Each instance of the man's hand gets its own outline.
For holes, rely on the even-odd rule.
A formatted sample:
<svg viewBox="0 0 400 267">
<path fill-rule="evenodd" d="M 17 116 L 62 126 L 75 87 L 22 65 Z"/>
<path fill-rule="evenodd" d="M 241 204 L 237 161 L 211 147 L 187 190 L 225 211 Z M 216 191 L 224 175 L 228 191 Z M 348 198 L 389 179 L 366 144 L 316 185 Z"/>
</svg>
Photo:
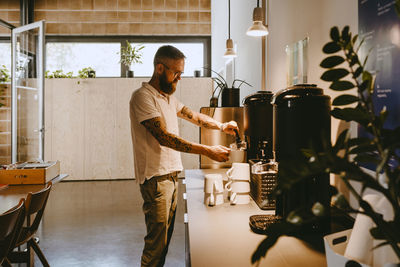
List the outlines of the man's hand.
<svg viewBox="0 0 400 267">
<path fill-rule="evenodd" d="M 212 159 L 220 162 L 224 162 L 229 160 L 230 149 L 224 146 L 220 145 L 216 145 L 214 146 L 210 146 L 206 155 L 208 157 Z"/>
<path fill-rule="evenodd" d="M 235 129 L 239 131 L 239 129 L 236 122 L 234 121 L 231 121 L 223 123 L 221 127 L 221 131 L 222 131 L 228 134 L 235 135 L 235 131 L 234 131 Z"/>
</svg>

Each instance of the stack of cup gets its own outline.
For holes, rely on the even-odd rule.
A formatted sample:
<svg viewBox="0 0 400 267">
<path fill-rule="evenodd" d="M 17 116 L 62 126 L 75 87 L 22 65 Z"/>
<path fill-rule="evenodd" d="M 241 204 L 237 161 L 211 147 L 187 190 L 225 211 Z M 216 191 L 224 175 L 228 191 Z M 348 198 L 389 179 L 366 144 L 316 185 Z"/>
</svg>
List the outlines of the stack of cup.
<svg viewBox="0 0 400 267">
<path fill-rule="evenodd" d="M 219 205 L 224 203 L 223 192 L 223 182 L 222 175 L 218 174 L 207 174 L 205 175 L 204 184 L 204 201 L 205 205 L 212 206 Z"/>
<path fill-rule="evenodd" d="M 228 181 L 224 188 L 228 191 L 228 195 L 231 205 L 240 204 L 248 204 L 250 201 L 250 195 L 249 197 L 250 189 L 250 168 L 248 163 L 232 163 L 232 168 L 227 171 Z"/>
</svg>

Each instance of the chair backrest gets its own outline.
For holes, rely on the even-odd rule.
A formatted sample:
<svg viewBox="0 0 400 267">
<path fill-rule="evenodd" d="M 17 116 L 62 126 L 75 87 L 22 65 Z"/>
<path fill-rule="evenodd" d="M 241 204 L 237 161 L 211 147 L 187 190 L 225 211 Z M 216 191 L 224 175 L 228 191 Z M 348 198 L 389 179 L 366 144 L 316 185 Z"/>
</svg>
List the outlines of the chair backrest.
<svg viewBox="0 0 400 267">
<path fill-rule="evenodd" d="M 6 212 L 0 215 L 0 265 L 11 249 L 14 248 L 15 242 L 16 242 L 24 221 L 25 215 L 25 200 L 21 199 L 19 203 L 14 207 Z"/>
<path fill-rule="evenodd" d="M 27 226 L 32 234 L 34 234 L 37 230 L 41 221 L 47 202 L 51 188 L 52 188 L 52 183 L 50 182 L 48 183 L 47 183 L 46 187 L 41 190 L 37 192 L 32 193 L 28 193 L 26 200 L 26 210 Z M 36 214 L 32 223 L 32 225 L 30 219 L 30 218 L 32 214 Z"/>
</svg>

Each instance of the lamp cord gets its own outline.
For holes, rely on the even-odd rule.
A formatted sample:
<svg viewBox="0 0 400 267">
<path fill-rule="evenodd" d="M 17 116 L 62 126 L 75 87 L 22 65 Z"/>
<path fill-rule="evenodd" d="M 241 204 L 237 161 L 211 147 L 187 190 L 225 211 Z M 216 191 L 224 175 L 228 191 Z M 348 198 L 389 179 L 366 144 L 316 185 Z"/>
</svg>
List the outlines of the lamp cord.
<svg viewBox="0 0 400 267">
<path fill-rule="evenodd" d="M 228 0 L 228 39 L 230 39 L 230 0 Z"/>
</svg>

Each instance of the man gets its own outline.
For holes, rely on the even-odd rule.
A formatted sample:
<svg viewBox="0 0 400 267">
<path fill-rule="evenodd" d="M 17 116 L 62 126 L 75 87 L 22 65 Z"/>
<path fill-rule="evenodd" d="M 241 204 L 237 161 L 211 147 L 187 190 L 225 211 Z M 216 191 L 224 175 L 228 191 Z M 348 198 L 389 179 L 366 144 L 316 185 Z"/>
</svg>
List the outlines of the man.
<svg viewBox="0 0 400 267">
<path fill-rule="evenodd" d="M 208 146 L 191 142 L 180 138 L 179 134 L 177 117 L 185 119 L 199 126 L 211 129 L 217 129 L 233 135 L 235 129 L 239 129 L 234 121 L 223 123 L 217 121 L 205 115 L 191 110 L 178 101 L 173 95 L 184 70 L 185 57 L 183 53 L 173 46 L 161 46 L 154 56 L 154 70 L 151 80 L 133 93 L 130 102 L 130 115 L 136 179 L 140 184 L 140 190 L 144 201 L 143 208 L 147 230 L 145 238 L 145 244 L 141 260 L 141 266 L 163 266 L 173 230 L 177 200 L 177 175 L 183 169 L 179 152 L 201 154 L 220 162 L 227 161 L 229 157 L 229 149 L 223 146 Z"/>
</svg>

